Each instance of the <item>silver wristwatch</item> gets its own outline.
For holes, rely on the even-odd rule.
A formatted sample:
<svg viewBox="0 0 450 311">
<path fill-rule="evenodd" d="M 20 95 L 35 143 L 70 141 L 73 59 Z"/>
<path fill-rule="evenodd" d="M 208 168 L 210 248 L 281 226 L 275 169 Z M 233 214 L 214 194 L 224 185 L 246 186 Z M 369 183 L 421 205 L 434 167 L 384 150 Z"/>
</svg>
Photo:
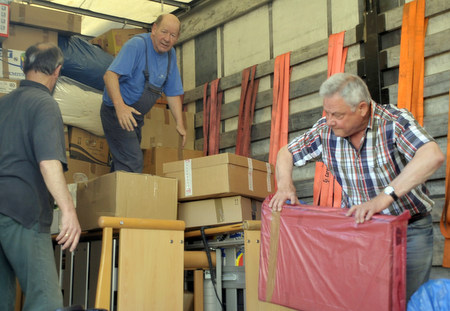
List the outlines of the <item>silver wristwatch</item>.
<svg viewBox="0 0 450 311">
<path fill-rule="evenodd" d="M 398 199 L 398 196 L 397 196 L 393 187 L 391 186 L 387 186 L 384 190 L 383 192 L 386 194 L 391 196 L 394 200 L 395 201 L 399 200 Z"/>
</svg>

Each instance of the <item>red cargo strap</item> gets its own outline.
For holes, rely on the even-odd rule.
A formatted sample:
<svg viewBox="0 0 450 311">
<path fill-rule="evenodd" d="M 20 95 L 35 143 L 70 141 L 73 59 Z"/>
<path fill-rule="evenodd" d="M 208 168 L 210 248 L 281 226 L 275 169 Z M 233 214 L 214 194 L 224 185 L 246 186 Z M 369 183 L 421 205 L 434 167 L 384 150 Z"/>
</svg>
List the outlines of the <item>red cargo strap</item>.
<svg viewBox="0 0 450 311">
<path fill-rule="evenodd" d="M 275 60 L 274 71 L 273 100 L 271 124 L 269 157 L 269 163 L 275 166 L 276 164 L 277 154 L 281 147 L 287 144 L 288 140 L 288 129 L 289 107 L 289 85 L 291 69 L 290 66 L 290 52 L 277 56 Z"/>
<path fill-rule="evenodd" d="M 339 184 L 323 162 L 316 162 L 315 175 L 313 191 L 313 204 L 318 206 L 341 207 L 342 190 Z M 345 31 L 337 34 L 333 34 L 329 37 L 328 56 L 328 77 L 336 73 L 344 72 L 346 59 L 348 48 L 343 48 Z"/>
<path fill-rule="evenodd" d="M 250 157 L 251 135 L 251 129 L 253 121 L 256 99 L 259 83 L 259 79 L 255 81 L 256 65 L 243 70 L 242 74 L 241 91 L 238 125 L 236 143 L 236 149 L 235 154 Z"/>
<path fill-rule="evenodd" d="M 441 234 L 445 237 L 444 250 L 443 261 L 442 266 L 450 269 L 450 213 L 448 212 L 450 204 L 450 122 L 448 128 L 447 143 L 447 153 L 446 168 L 445 191 L 445 201 L 440 221 L 440 228 Z M 449 92 L 449 108 L 450 106 L 450 90 Z M 450 121 L 450 109 L 448 116 Z"/>
<path fill-rule="evenodd" d="M 404 4 L 401 36 L 399 73 L 397 106 L 400 108 L 406 108 L 411 112 L 421 125 L 423 125 L 423 91 L 424 69 L 424 50 L 425 34 L 428 21 L 425 17 L 425 0 L 418 0 Z"/>
<path fill-rule="evenodd" d="M 222 104 L 223 92 L 218 92 L 218 87 L 220 79 L 217 79 L 211 82 L 210 93 L 210 97 L 207 96 L 208 86 L 208 82 L 204 85 L 203 108 L 203 138 L 204 136 L 203 152 L 204 156 L 218 154 L 219 152 L 220 132 L 220 128 L 221 108 Z"/>
</svg>

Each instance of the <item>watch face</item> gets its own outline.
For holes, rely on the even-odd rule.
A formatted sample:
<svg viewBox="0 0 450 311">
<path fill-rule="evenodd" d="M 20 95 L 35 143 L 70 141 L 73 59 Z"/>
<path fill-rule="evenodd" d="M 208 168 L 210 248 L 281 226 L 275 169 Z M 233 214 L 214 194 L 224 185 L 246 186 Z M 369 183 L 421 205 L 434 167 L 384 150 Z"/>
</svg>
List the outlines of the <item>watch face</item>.
<svg viewBox="0 0 450 311">
<path fill-rule="evenodd" d="M 390 195 L 394 192 L 394 188 L 391 186 L 389 186 L 384 189 L 384 193 Z"/>
</svg>

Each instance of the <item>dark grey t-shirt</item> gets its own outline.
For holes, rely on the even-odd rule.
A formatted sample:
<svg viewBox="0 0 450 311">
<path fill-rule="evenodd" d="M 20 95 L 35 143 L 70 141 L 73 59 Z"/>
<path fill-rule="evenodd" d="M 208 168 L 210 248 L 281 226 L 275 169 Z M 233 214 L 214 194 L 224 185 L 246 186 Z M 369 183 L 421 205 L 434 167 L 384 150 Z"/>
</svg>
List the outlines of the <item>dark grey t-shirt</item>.
<svg viewBox="0 0 450 311">
<path fill-rule="evenodd" d="M 58 105 L 51 95 L 47 87 L 41 84 L 27 80 L 22 80 L 18 89 L 0 98 L 0 213 L 9 216 L 28 228 L 39 222 L 41 232 L 48 232 L 53 218 L 53 200 L 45 184 L 38 164 L 44 160 L 59 160 L 63 164 L 63 168 L 67 170 L 62 116 Z"/>
</svg>

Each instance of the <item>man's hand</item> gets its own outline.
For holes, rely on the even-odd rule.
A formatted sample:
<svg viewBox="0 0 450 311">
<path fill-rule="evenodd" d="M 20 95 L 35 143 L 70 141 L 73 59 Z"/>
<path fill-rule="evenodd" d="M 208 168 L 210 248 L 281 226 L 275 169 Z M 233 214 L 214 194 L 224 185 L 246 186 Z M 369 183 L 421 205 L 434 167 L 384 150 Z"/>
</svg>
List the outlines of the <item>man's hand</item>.
<svg viewBox="0 0 450 311">
<path fill-rule="evenodd" d="M 290 200 L 291 204 L 299 204 L 299 202 L 296 194 L 296 190 L 294 186 L 293 185 L 289 185 L 289 186 L 283 188 L 279 187 L 277 191 L 269 203 L 269 207 L 274 211 L 281 211 L 283 206 L 287 202 L 285 201 Z"/>
<path fill-rule="evenodd" d="M 346 216 L 350 216 L 354 214 L 356 223 L 363 223 L 371 219 L 374 214 L 379 213 L 386 208 L 392 203 L 393 199 L 389 196 L 383 193 L 381 193 L 376 197 L 371 200 L 361 204 L 357 205 L 351 207 L 346 214 Z"/>
<path fill-rule="evenodd" d="M 140 115 L 141 115 L 141 113 L 132 107 L 125 104 L 121 104 L 123 105 L 115 105 L 115 108 L 118 120 L 121 127 L 125 130 L 130 131 L 134 131 L 134 128 L 138 126 L 133 114 Z"/>
<path fill-rule="evenodd" d="M 63 210 L 61 221 L 62 222 L 61 229 L 59 234 L 56 238 L 56 241 L 61 245 L 62 243 L 62 250 L 66 249 L 70 247 L 70 251 L 73 252 L 76 248 L 78 244 L 80 237 L 81 233 L 81 229 L 78 220 L 75 210 L 74 208 L 64 212 Z"/>
<path fill-rule="evenodd" d="M 186 130 L 183 125 L 178 125 L 177 123 L 176 129 L 179 134 L 182 138 L 182 147 L 183 149 L 186 143 L 187 137 L 187 135 Z"/>
</svg>

